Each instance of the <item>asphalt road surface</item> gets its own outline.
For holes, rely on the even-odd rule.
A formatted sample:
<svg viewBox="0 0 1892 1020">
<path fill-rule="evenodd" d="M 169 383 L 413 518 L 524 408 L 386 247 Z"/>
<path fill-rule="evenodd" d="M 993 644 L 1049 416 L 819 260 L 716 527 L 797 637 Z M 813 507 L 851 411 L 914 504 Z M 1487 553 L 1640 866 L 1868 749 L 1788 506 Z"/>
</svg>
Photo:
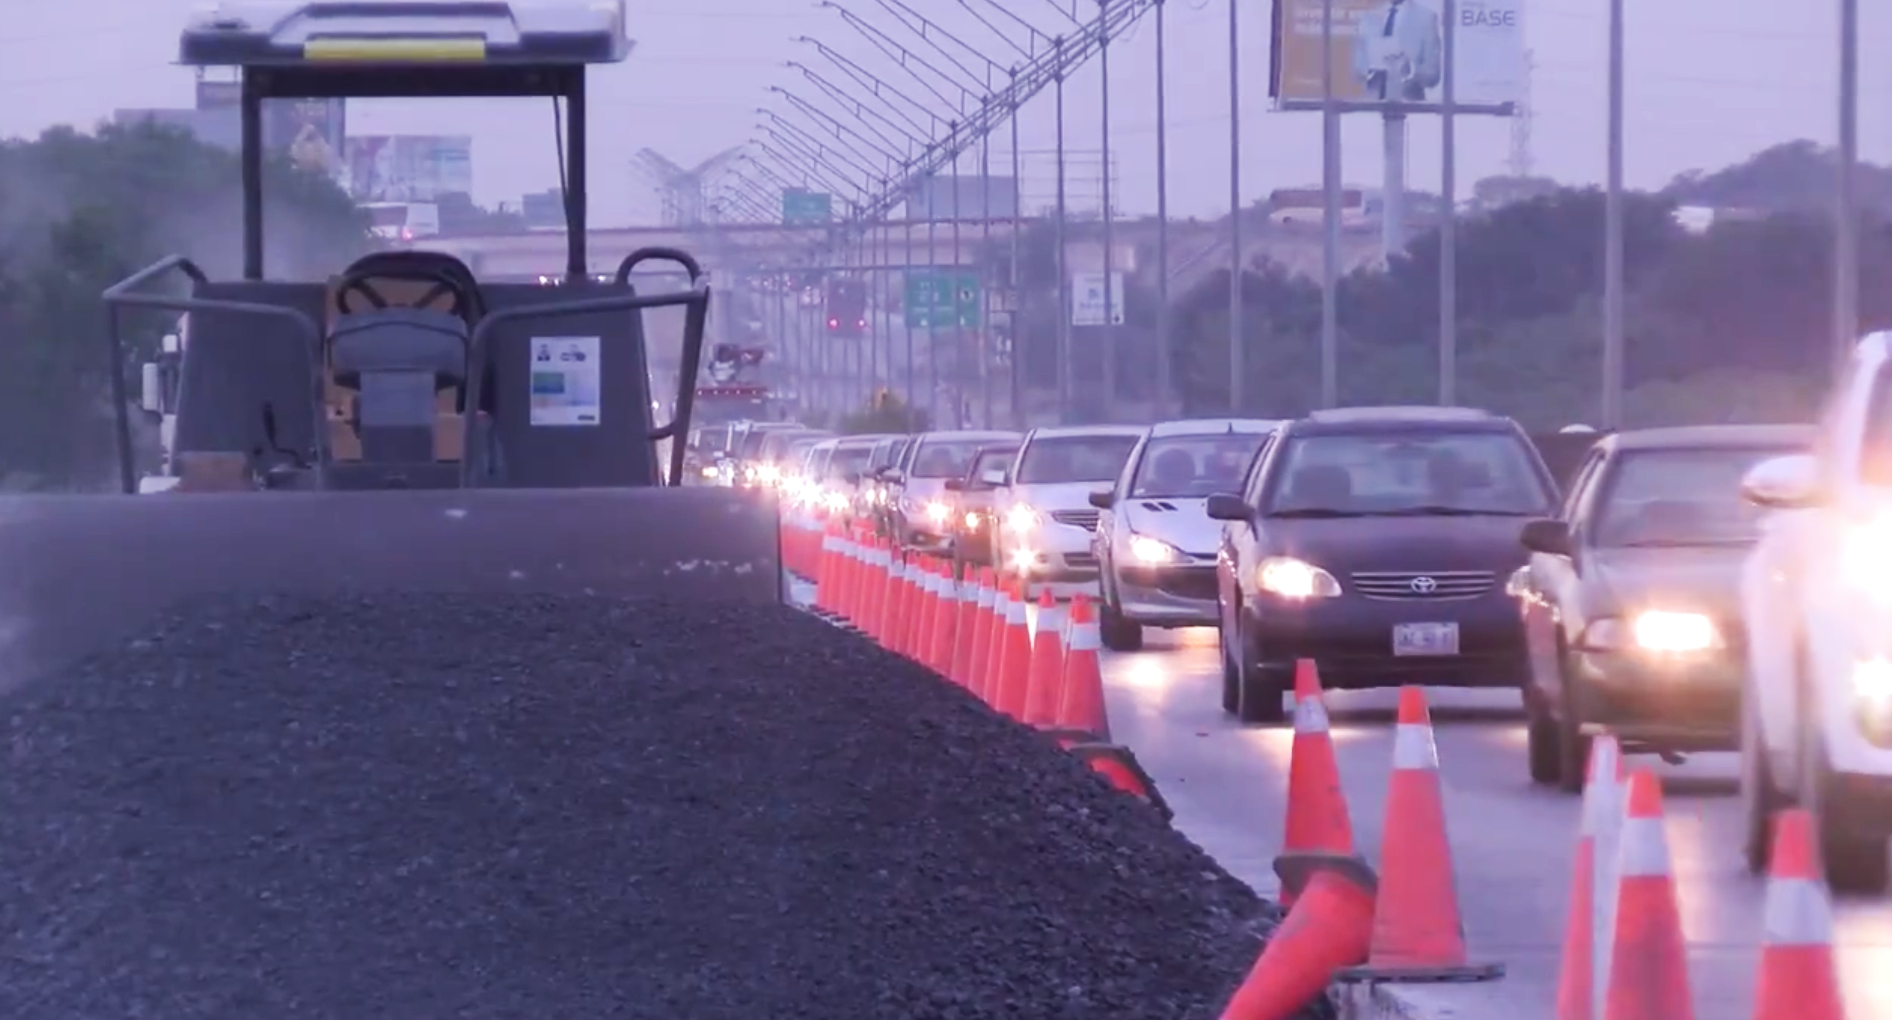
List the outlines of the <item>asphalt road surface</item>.
<svg viewBox="0 0 1892 1020">
<path fill-rule="evenodd" d="M 1465 923 L 1474 956 L 1506 964 L 1507 977 L 1488 984 L 1414 987 L 1404 995 L 1420 1017 L 1490 1020 L 1551 1016 L 1579 822 L 1579 797 L 1531 785 L 1526 771 L 1524 726 L 1515 693 L 1437 689 L 1429 692 Z M 1146 652 L 1106 655 L 1103 666 L 1115 739 L 1133 748 L 1176 812 L 1176 824 L 1234 873 L 1267 895 L 1276 887 L 1270 863 L 1282 839 L 1292 729 L 1242 726 L 1220 712 L 1217 654 L 1213 631 L 1152 632 Z M 1664 776 L 1670 847 L 1700 1020 L 1742 1020 L 1751 1015 L 1765 883 L 1747 876 L 1740 858 L 1740 812 L 1733 755 L 1703 755 L 1674 768 L 1642 755 L 1630 758 L 1631 768 L 1652 767 Z M 1328 694 L 1335 745 L 1360 851 L 1377 860 L 1392 745 L 1393 691 Z M 1835 903 L 1842 986 L 1852 1020 L 1892 1017 L 1892 901 L 1863 897 Z"/>
</svg>

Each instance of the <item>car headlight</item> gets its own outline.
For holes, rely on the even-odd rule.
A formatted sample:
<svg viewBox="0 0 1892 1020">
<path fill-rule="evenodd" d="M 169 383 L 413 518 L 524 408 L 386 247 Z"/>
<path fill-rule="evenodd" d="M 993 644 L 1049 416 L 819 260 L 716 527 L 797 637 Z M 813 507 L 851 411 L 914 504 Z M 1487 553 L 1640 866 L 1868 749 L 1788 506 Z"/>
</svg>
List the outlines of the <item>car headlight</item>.
<svg viewBox="0 0 1892 1020">
<path fill-rule="evenodd" d="M 1587 625 L 1578 639 L 1578 647 L 1588 651 L 1619 651 L 1628 647 L 1638 651 L 1661 654 L 1688 654 L 1722 648 L 1722 637 L 1712 618 L 1700 613 L 1659 610 L 1638 612 L 1626 621 L 1614 617 L 1598 619 Z"/>
<path fill-rule="evenodd" d="M 700 470 L 701 476 L 705 478 L 714 478 L 719 475 L 719 471 L 717 467 L 713 465 L 705 465 Z"/>
<path fill-rule="evenodd" d="M 1021 546 L 1012 550 L 1009 560 L 1013 569 L 1021 574 L 1029 573 L 1032 568 L 1036 566 L 1038 558 L 1036 551 L 1028 547 Z"/>
<path fill-rule="evenodd" d="M 773 484 L 780 481 L 781 475 L 779 468 L 774 465 L 764 465 L 757 469 L 757 476 L 764 484 Z"/>
<path fill-rule="evenodd" d="M 846 495 L 839 492 L 829 492 L 824 495 L 824 500 L 828 509 L 832 511 L 843 511 L 848 507 L 848 501 Z"/>
<path fill-rule="evenodd" d="M 1844 536 L 1840 551 L 1843 574 L 1849 587 L 1878 601 L 1892 601 L 1892 518 L 1881 519 L 1848 529 Z"/>
<path fill-rule="evenodd" d="M 1529 564 L 1518 568 L 1510 574 L 1504 589 L 1507 596 L 1515 598 L 1523 597 L 1529 589 L 1529 581 L 1530 569 Z"/>
<path fill-rule="evenodd" d="M 963 525 L 968 530 L 975 530 L 979 527 L 980 515 L 976 512 L 967 512 L 963 518 Z"/>
<path fill-rule="evenodd" d="M 1852 675 L 1852 683 L 1856 697 L 1877 706 L 1892 704 L 1892 661 L 1881 656 L 1863 660 L 1855 665 Z"/>
<path fill-rule="evenodd" d="M 1335 577 L 1324 569 L 1293 557 L 1270 557 L 1262 560 L 1257 569 L 1257 584 L 1261 590 L 1281 598 L 1296 599 L 1329 598 L 1340 596 L 1341 590 Z"/>
<path fill-rule="evenodd" d="M 1006 521 L 1007 526 L 1010 530 L 1021 532 L 1033 530 L 1040 522 L 1040 517 L 1036 510 L 1026 504 L 1016 504 L 1007 512 Z"/>
<path fill-rule="evenodd" d="M 1138 562 L 1147 565 L 1161 565 L 1175 562 L 1182 558 L 1180 550 L 1163 541 L 1143 535 L 1131 535 L 1128 541 L 1128 548 L 1131 555 Z"/>
<path fill-rule="evenodd" d="M 928 520 L 936 527 L 944 525 L 950 516 L 950 508 L 942 502 L 935 501 L 927 503 L 925 510 Z"/>
</svg>

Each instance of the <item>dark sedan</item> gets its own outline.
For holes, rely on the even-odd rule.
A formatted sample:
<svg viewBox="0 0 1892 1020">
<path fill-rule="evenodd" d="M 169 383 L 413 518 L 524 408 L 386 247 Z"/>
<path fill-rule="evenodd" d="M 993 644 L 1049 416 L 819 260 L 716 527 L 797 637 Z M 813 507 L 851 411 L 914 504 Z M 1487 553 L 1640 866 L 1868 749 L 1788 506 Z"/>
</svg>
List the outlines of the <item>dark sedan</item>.
<svg viewBox="0 0 1892 1020">
<path fill-rule="evenodd" d="M 1592 728 L 1607 728 L 1630 751 L 1657 752 L 1672 760 L 1687 751 L 1733 750 L 1738 746 L 1740 699 L 1745 658 L 1738 606 L 1741 567 L 1757 536 L 1760 512 L 1741 497 L 1741 478 L 1757 461 L 1805 449 L 1812 431 L 1796 426 L 1703 426 L 1626 432 L 1601 440 L 1580 468 L 1559 516 L 1528 522 L 1520 538 L 1532 556 L 1510 585 L 1520 600 L 1530 651 L 1530 680 L 1524 691 L 1529 720 L 1529 763 L 1533 780 L 1575 792 L 1582 788 Z"/>
<path fill-rule="evenodd" d="M 1548 471 L 1521 429 L 1509 419 L 1466 409 L 1362 408 L 1323 412 L 1288 424 L 1251 472 L 1246 493 L 1213 495 L 1206 506 L 1209 517 L 1226 522 L 1217 564 L 1218 607 L 1224 668 L 1223 707 L 1248 722 L 1279 722 L 1297 659 L 1314 659 L 1328 689 L 1377 688 L 1411 683 L 1463 687 L 1516 687 L 1524 674 L 1525 645 L 1515 603 L 1504 595 L 1504 582 L 1526 559 L 1515 541 L 1522 521 L 1552 512 L 1555 488 Z"/>
</svg>

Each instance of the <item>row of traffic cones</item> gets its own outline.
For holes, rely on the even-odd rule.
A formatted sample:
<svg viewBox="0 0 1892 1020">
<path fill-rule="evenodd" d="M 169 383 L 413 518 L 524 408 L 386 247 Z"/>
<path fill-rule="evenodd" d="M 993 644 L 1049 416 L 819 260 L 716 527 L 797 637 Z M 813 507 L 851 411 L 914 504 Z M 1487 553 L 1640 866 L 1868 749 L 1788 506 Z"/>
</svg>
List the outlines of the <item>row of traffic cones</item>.
<svg viewBox="0 0 1892 1020">
<path fill-rule="evenodd" d="M 1288 914 L 1221 1015 L 1224 1020 L 1283 1020 L 1298 1013 L 1334 981 L 1478 981 L 1502 976 L 1502 965 L 1471 960 L 1463 925 L 1439 779 L 1436 746 L 1423 689 L 1412 685 L 1400 691 L 1393 766 L 1382 829 L 1382 868 L 1377 874 L 1357 852 L 1315 664 L 1304 659 L 1296 668 L 1294 729 L 1283 853 L 1274 863 Z"/>
<path fill-rule="evenodd" d="M 1557 997 L 1557 1020 L 1692 1020 L 1694 1014 L 1685 947 L 1664 824 L 1663 796 L 1658 776 L 1644 769 L 1626 776 L 1619 742 L 1607 735 L 1594 739 L 1585 784 L 1582 819 Z M 1753 1020 L 1844 1020 L 1833 953 L 1831 905 L 1819 871 L 1815 826 L 1807 810 L 1796 808 L 1779 812 L 1774 819 L 1770 877 L 1764 908 L 1764 933 Z"/>
<path fill-rule="evenodd" d="M 1168 818 L 1169 809 L 1129 748 L 1112 743 L 1100 668 L 1101 635 L 1090 601 L 1079 595 L 1067 611 L 1046 592 L 1041 594 L 1034 631 L 1021 583 L 983 567 L 960 579 L 949 560 L 907 554 L 867 532 L 832 523 L 825 529 L 815 570 L 815 609 L 968 690 L 994 710 L 1036 728 L 1079 757 L 1115 787 L 1149 802 Z"/>
</svg>

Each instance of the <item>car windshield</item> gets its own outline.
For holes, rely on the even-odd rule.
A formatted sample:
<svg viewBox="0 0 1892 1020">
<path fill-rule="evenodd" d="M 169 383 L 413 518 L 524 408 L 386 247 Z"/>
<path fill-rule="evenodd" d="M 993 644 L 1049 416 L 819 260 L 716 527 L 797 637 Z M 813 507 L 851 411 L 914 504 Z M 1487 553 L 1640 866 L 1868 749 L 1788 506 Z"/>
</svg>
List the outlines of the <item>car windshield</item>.
<svg viewBox="0 0 1892 1020">
<path fill-rule="evenodd" d="M 864 470 L 874 447 L 866 445 L 857 445 L 837 448 L 830 457 L 826 472 L 826 478 L 836 481 L 845 481 L 848 474 Z"/>
<path fill-rule="evenodd" d="M 1598 547 L 1668 546 L 1747 544 L 1755 540 L 1762 511 L 1742 498 L 1741 481 L 1746 472 L 1761 460 L 1798 451 L 1788 448 L 1754 447 L 1631 451 L 1619 455 L 1597 498 L 1591 542 Z"/>
<path fill-rule="evenodd" d="M 1331 516 L 1489 514 L 1536 516 L 1548 513 L 1553 500 L 1524 438 L 1508 431 L 1411 432 L 1310 435 L 1291 438 L 1278 467 L 1272 465 L 1268 515 Z"/>
<path fill-rule="evenodd" d="M 1026 447 L 1014 481 L 1017 485 L 1114 482 L 1140 437 L 1133 435 L 1094 435 L 1090 436 L 1064 436 L 1035 439 Z"/>
<path fill-rule="evenodd" d="M 1007 468 L 1016 456 L 1016 448 L 986 450 L 980 453 L 971 465 L 967 473 L 968 477 L 976 479 L 987 471 Z"/>
<path fill-rule="evenodd" d="M 700 452 L 707 454 L 716 454 L 725 451 L 728 446 L 730 435 L 727 427 L 707 428 L 699 432 L 696 448 Z"/>
<path fill-rule="evenodd" d="M 1266 433 L 1226 433 L 1213 435 L 1179 436 L 1154 439 L 1144 448 L 1130 491 L 1132 498 L 1205 498 L 1213 493 L 1238 490 L 1247 469 L 1268 438 Z"/>
<path fill-rule="evenodd" d="M 785 430 L 775 429 L 752 429 L 744 435 L 738 455 L 738 459 L 747 460 L 755 459 L 760 456 L 769 437 Z"/>
<path fill-rule="evenodd" d="M 962 477 L 981 444 L 976 441 L 943 441 L 923 441 L 915 452 L 914 465 L 910 475 L 916 478 L 937 478 Z"/>
</svg>

